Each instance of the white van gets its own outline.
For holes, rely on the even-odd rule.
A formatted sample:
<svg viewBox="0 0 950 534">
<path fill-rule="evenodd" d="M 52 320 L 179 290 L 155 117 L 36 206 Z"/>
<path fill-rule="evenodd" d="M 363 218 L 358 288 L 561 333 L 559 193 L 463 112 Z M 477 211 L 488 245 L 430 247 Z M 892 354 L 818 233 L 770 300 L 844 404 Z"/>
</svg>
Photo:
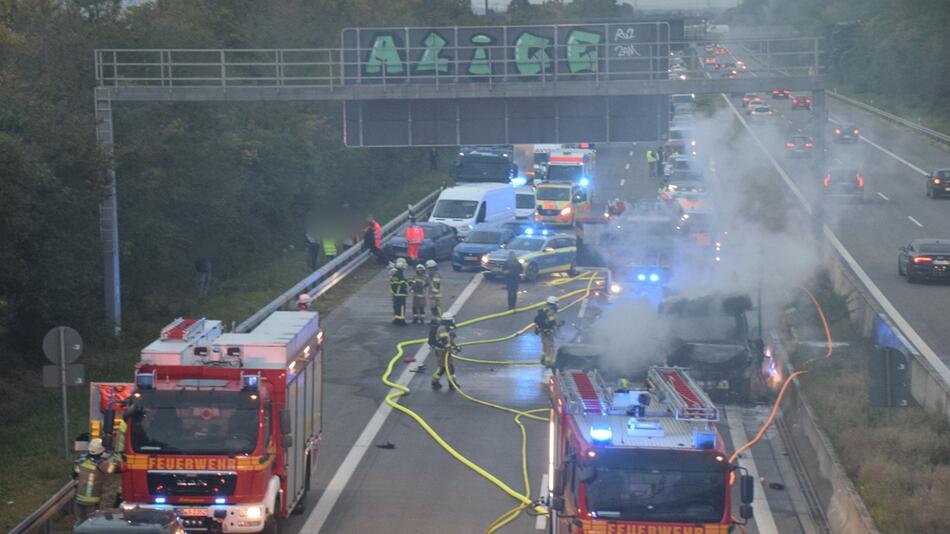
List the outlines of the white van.
<svg viewBox="0 0 950 534">
<path fill-rule="evenodd" d="M 482 223 L 498 224 L 514 220 L 516 215 L 516 199 L 515 190 L 510 184 L 488 183 L 472 183 L 445 189 L 441 193 L 429 218 L 429 222 L 440 222 L 455 228 L 460 238 L 466 237 L 474 225 Z"/>
<path fill-rule="evenodd" d="M 536 205 L 535 188 L 532 186 L 525 186 L 516 189 L 516 219 L 526 219 L 531 218 L 534 216 L 536 209 Z"/>
</svg>

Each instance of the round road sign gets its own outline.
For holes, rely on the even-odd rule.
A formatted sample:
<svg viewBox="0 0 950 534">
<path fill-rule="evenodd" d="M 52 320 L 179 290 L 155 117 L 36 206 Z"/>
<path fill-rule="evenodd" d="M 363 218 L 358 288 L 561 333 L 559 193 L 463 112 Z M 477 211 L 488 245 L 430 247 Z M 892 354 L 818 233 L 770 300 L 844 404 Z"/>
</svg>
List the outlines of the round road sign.
<svg viewBox="0 0 950 534">
<path fill-rule="evenodd" d="M 65 363 L 71 363 L 77 360 L 82 352 L 83 346 L 83 342 L 80 335 L 75 329 L 64 326 L 60 326 L 52 329 L 44 336 L 43 343 L 43 351 L 49 361 L 54 364 L 59 365 L 61 361 L 61 348 L 62 350 L 62 357 Z"/>
</svg>

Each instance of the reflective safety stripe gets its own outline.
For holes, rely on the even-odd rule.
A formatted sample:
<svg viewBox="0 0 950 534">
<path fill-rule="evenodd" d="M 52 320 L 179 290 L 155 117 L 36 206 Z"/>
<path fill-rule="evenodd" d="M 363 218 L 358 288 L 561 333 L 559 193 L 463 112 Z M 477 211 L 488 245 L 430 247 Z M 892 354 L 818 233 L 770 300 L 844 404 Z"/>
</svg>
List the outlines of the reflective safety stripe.
<svg viewBox="0 0 950 534">
<path fill-rule="evenodd" d="M 326 256 L 336 256 L 338 252 L 336 246 L 335 241 L 331 239 L 324 239 L 322 245 Z"/>
</svg>

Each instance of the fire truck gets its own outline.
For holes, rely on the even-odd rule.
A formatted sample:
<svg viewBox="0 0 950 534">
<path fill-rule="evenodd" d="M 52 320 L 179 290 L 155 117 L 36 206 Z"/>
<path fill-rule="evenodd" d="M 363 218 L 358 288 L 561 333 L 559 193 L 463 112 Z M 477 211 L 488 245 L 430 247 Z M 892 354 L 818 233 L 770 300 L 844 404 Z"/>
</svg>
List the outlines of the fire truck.
<svg viewBox="0 0 950 534">
<path fill-rule="evenodd" d="M 563 369 L 552 375 L 549 384 L 552 406 L 549 430 L 548 484 L 551 532 L 637 534 L 726 534 L 734 524 L 731 511 L 731 482 L 738 468 L 728 462 L 725 445 L 715 425 L 721 414 L 701 389 L 681 367 L 650 367 L 644 386 L 609 387 L 599 372 L 588 365 L 578 365 L 586 370 Z M 740 516 L 744 519 L 750 519 L 754 485 L 751 475 L 741 475 L 739 479 L 741 492 Z"/>
<path fill-rule="evenodd" d="M 233 533 L 278 532 L 279 522 L 296 508 L 301 508 L 314 472 L 321 431 L 323 338 L 316 312 L 277 311 L 248 333 L 223 333 L 221 321 L 179 318 L 161 330 L 160 338 L 143 349 L 132 384 L 93 384 L 91 437 L 106 437 L 118 416 L 126 422 L 122 476 L 122 509 L 158 509 L 175 511 L 187 530 Z"/>
</svg>

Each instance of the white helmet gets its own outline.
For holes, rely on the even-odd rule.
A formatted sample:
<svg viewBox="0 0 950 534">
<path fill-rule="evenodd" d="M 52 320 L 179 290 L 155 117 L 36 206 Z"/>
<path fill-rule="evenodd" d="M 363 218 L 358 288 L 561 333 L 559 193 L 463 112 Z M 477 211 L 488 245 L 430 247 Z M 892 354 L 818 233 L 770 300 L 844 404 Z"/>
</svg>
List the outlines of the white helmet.
<svg viewBox="0 0 950 534">
<path fill-rule="evenodd" d="M 95 438 L 90 441 L 87 448 L 88 453 L 92 455 L 97 455 L 101 454 L 105 452 L 105 448 L 101 439 Z"/>
<path fill-rule="evenodd" d="M 448 312 L 444 312 L 441 316 L 441 320 L 445 322 L 451 322 L 455 320 L 455 317 L 453 313 L 446 311 Z"/>
<path fill-rule="evenodd" d="M 395 267 L 398 269 L 404 269 L 407 267 L 407 263 L 405 259 L 403 258 L 397 258 L 396 262 L 395 263 Z"/>
<path fill-rule="evenodd" d="M 430 269 L 435 268 L 436 268 L 438 264 L 435 260 L 430 259 L 426 261 L 425 266 Z"/>
<path fill-rule="evenodd" d="M 416 269 L 417 273 L 424 273 L 426 270 L 426 266 L 420 263 L 416 265 Z"/>
<path fill-rule="evenodd" d="M 553 296 L 549 296 L 548 298 L 547 296 L 546 302 L 547 304 L 556 305 L 558 304 L 559 300 L 557 297 Z"/>
<path fill-rule="evenodd" d="M 397 268 L 393 267 L 394 268 L 391 268 L 389 273 L 391 276 L 395 275 L 399 272 Z"/>
<path fill-rule="evenodd" d="M 301 293 L 298 298 L 297 300 L 298 304 L 307 304 L 311 302 L 312 301 L 312 297 L 307 293 Z"/>
</svg>

